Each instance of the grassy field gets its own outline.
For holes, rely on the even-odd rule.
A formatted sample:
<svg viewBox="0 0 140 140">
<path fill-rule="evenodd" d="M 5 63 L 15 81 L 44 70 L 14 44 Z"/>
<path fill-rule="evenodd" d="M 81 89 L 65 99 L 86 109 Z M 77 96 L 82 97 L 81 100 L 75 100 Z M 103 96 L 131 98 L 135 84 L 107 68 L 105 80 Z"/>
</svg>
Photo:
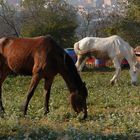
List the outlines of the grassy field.
<svg viewBox="0 0 140 140">
<path fill-rule="evenodd" d="M 27 118 L 22 117 L 20 109 L 21 105 L 25 98 L 28 86 L 30 82 L 30 77 L 25 77 L 21 76 L 15 77 L 10 77 L 4 82 L 3 89 L 3 101 L 6 113 L 5 112 L 4 118 L 0 117 L 0 139 L 15 140 L 25 139 L 28 140 L 94 140 L 133 140 L 140 139 L 140 78 L 139 81 L 138 86 L 135 87 L 130 85 L 130 78 L 128 70 L 123 70 L 120 81 L 118 85 L 112 86 L 109 85 L 109 81 L 113 75 L 115 71 L 103 71 L 97 70 L 95 71 L 83 72 L 81 76 L 84 81 L 86 82 L 89 93 L 87 101 L 88 107 L 88 116 L 87 120 L 83 121 L 82 119 L 82 114 L 76 115 L 71 108 L 69 101 L 69 93 L 65 84 L 63 80 L 59 75 L 55 78 L 52 89 L 51 93 L 50 106 L 50 113 L 45 117 L 43 108 L 44 102 L 44 96 L 43 81 L 41 81 L 29 105 Z"/>
</svg>

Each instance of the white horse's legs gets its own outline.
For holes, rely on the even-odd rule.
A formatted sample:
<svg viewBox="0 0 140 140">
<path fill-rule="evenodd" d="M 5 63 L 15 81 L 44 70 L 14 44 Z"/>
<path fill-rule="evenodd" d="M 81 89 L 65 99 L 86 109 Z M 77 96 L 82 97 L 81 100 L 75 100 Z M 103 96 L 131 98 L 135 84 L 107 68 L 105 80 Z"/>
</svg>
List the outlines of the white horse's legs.
<svg viewBox="0 0 140 140">
<path fill-rule="evenodd" d="M 86 62 L 87 58 L 86 56 L 82 55 L 78 55 L 77 57 L 77 61 L 75 65 L 76 65 L 78 71 L 82 71 L 83 68 Z"/>
<path fill-rule="evenodd" d="M 116 56 L 113 60 L 114 66 L 116 70 L 114 75 L 112 79 L 111 78 L 110 82 L 112 85 L 117 82 L 118 79 L 120 75 L 121 69 L 121 64 L 120 66 L 121 60 L 122 59 L 119 60 Z"/>
<path fill-rule="evenodd" d="M 87 58 L 85 58 L 82 62 L 79 68 L 79 71 L 82 71 L 85 65 Z"/>
</svg>

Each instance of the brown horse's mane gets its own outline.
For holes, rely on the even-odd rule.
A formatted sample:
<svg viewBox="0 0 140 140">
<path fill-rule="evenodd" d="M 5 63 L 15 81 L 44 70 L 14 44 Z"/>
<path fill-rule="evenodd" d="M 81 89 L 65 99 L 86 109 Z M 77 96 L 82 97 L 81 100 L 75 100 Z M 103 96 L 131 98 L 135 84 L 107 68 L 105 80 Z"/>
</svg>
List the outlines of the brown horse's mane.
<svg viewBox="0 0 140 140">
<path fill-rule="evenodd" d="M 61 50 L 60 52 L 62 56 L 63 55 L 64 67 L 67 69 L 68 75 L 71 80 L 79 91 L 81 90 L 85 90 L 85 84 L 82 80 L 80 76 L 74 63 L 70 56 L 64 51 L 64 48 L 62 52 L 62 50 L 63 49 L 59 46 L 58 46 Z M 86 92 L 79 92 L 82 93 L 88 93 Z M 88 96 L 86 95 L 85 95 L 86 97 Z M 62 53 L 63 51 L 63 54 Z"/>
<path fill-rule="evenodd" d="M 64 56 L 64 61 L 65 67 L 68 67 L 66 68 L 70 70 L 68 72 L 71 78 L 72 78 L 74 83 L 75 83 L 76 86 L 77 84 L 77 88 L 80 89 L 82 84 L 83 84 L 83 83 L 77 70 L 75 66 L 73 61 L 68 54 L 65 53 Z"/>
<path fill-rule="evenodd" d="M 76 87 L 76 89 L 81 90 L 85 90 L 85 84 L 82 80 L 73 61 L 70 56 L 66 53 L 62 47 L 58 45 L 56 41 L 49 35 L 47 35 L 46 38 L 50 40 L 49 41 L 53 44 L 55 44 L 52 46 L 56 46 L 57 53 L 59 53 L 59 54 L 63 60 L 64 66 L 66 68 L 67 72 L 67 76 L 69 76 L 69 79 L 73 82 Z M 86 92 L 78 92 L 81 93 L 88 93 Z M 86 94 L 85 96 L 87 96 Z"/>
</svg>

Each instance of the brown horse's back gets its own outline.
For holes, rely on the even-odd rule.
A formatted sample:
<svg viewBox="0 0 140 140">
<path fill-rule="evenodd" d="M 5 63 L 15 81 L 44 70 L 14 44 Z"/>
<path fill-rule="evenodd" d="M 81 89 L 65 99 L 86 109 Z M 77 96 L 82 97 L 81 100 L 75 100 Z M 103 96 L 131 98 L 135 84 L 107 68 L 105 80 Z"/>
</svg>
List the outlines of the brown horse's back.
<svg viewBox="0 0 140 140">
<path fill-rule="evenodd" d="M 9 67 L 10 71 L 11 71 L 18 74 L 30 75 L 35 72 L 39 69 L 41 69 L 45 68 L 46 63 L 47 51 L 48 47 L 51 45 L 48 39 L 47 38 L 42 36 L 43 37 L 32 38 L 34 39 L 26 38 L 5 38 L 2 40 L 0 40 L 1 42 L 1 46 L 0 52 L 1 54 L 4 58 L 5 64 Z"/>
</svg>

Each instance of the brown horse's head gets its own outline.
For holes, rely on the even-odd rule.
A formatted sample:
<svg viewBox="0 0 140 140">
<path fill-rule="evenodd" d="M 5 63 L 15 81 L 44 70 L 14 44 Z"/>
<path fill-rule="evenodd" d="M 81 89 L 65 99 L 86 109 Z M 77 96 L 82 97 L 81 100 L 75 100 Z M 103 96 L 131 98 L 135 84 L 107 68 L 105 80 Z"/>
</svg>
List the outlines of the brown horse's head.
<svg viewBox="0 0 140 140">
<path fill-rule="evenodd" d="M 85 85 L 85 83 L 83 83 L 81 78 L 72 59 L 65 51 L 62 55 L 63 57 L 63 62 L 64 62 L 62 66 L 61 65 L 60 73 L 63 77 L 66 82 L 71 94 L 70 95 L 70 100 L 73 110 L 78 113 L 83 112 L 84 114 L 84 120 L 87 116 L 87 110 L 86 99 L 88 95 L 87 89 Z"/>
<path fill-rule="evenodd" d="M 79 90 L 77 90 L 74 92 L 72 92 L 70 98 L 71 96 L 70 100 L 71 98 L 71 103 L 72 107 L 75 112 L 80 113 L 82 111 L 84 114 L 84 119 L 87 118 L 87 110 L 86 99 L 88 94 L 87 89 L 84 82 L 83 84 L 82 82 L 82 85 Z"/>
</svg>

